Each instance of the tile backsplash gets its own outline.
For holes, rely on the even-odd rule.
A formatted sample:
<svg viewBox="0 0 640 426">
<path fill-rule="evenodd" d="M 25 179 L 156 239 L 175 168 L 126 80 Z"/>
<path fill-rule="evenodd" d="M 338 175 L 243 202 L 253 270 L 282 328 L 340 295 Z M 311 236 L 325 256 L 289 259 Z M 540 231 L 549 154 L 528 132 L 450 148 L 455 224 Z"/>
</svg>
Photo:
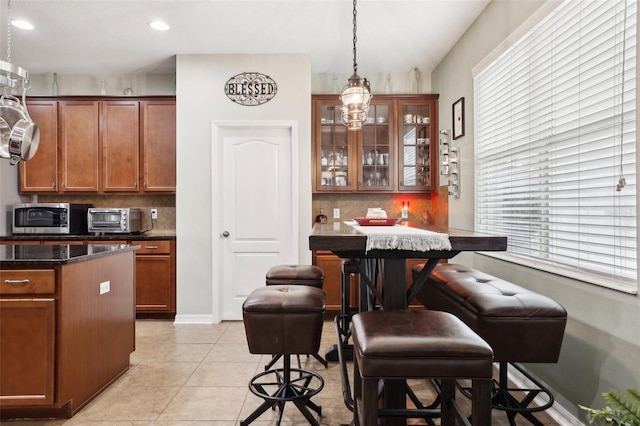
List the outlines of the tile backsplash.
<svg viewBox="0 0 640 426">
<path fill-rule="evenodd" d="M 176 218 L 175 195 L 171 194 L 167 195 L 117 195 L 113 194 L 105 195 L 75 195 L 59 194 L 57 195 L 39 195 L 37 201 L 40 202 L 52 202 L 87 203 L 91 204 L 95 207 L 123 207 L 138 208 L 141 210 L 142 220 L 141 226 L 143 230 L 151 229 L 152 223 L 150 216 L 150 212 L 151 208 L 158 208 L 158 218 L 153 225 L 153 231 L 175 231 Z"/>
<path fill-rule="evenodd" d="M 322 207 L 330 222 L 336 221 L 333 217 L 333 208 L 340 208 L 340 221 L 348 220 L 358 216 L 365 216 L 369 207 L 380 207 L 386 211 L 388 217 L 401 217 L 402 201 L 409 201 L 409 221 L 416 222 L 421 222 L 425 221 L 431 224 L 448 226 L 448 188 L 443 186 L 437 192 L 426 194 L 400 194 L 332 193 L 312 194 L 312 217 L 308 218 L 311 225 Z M 142 212 L 142 229 L 151 229 L 150 209 L 158 208 L 158 218 L 155 222 L 153 231 L 175 231 L 176 221 L 176 206 L 175 195 L 118 195 L 114 194 L 104 195 L 76 195 L 58 194 L 56 195 L 38 195 L 37 202 L 56 202 L 89 203 L 96 207 L 133 207 L 140 208 Z"/>
<path fill-rule="evenodd" d="M 388 217 L 401 217 L 402 201 L 409 201 L 409 209 L 408 220 L 412 222 L 426 222 L 431 224 L 448 226 L 448 187 L 440 187 L 438 192 L 425 194 L 401 194 L 331 193 L 313 194 L 312 201 L 312 217 L 308 220 L 312 223 L 322 208 L 329 222 L 349 220 L 354 217 L 366 215 L 368 207 L 379 207 L 386 211 Z M 340 208 L 340 219 L 333 219 L 333 208 Z"/>
</svg>

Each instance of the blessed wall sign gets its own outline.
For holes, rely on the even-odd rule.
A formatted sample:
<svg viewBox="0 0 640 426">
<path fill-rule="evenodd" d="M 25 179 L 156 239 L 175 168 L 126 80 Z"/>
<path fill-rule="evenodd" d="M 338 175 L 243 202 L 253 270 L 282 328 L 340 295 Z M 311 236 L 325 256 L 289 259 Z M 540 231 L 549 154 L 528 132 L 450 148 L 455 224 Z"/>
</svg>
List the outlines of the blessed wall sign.
<svg viewBox="0 0 640 426">
<path fill-rule="evenodd" d="M 254 106 L 263 104 L 274 98 L 277 92 L 277 84 L 271 77 L 257 72 L 245 72 L 232 77 L 226 82 L 224 90 L 227 97 L 234 102 L 246 106 Z"/>
</svg>

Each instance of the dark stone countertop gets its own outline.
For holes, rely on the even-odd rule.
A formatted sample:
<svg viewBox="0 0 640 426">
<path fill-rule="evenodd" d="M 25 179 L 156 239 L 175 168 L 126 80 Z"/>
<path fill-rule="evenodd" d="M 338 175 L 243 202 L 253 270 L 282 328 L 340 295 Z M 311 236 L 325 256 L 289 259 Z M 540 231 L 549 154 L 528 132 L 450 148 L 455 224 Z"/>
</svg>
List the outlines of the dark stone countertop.
<svg viewBox="0 0 640 426">
<path fill-rule="evenodd" d="M 145 233 L 131 234 L 106 234 L 98 235 L 94 234 L 76 235 L 20 235 L 0 236 L 0 244 L 10 244 L 12 240 L 17 242 L 22 241 L 83 241 L 130 241 L 175 240 L 176 236 L 174 231 L 154 231 Z"/>
<path fill-rule="evenodd" d="M 15 266 L 49 266 L 60 265 L 77 262 L 82 262 L 101 257 L 137 250 L 141 246 L 135 245 L 111 244 L 100 244 L 78 245 L 71 244 L 31 245 L 17 245 L 5 244 L 0 246 L 0 267 Z"/>
</svg>

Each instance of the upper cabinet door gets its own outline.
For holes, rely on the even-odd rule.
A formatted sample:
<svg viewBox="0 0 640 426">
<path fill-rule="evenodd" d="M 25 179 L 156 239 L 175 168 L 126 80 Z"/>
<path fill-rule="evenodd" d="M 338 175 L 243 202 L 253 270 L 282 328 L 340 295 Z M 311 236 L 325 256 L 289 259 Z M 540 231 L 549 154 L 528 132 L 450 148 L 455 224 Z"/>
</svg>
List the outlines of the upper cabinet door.
<svg viewBox="0 0 640 426">
<path fill-rule="evenodd" d="M 99 191 L 99 164 L 100 160 L 99 143 L 99 101 L 60 101 L 60 143 L 61 155 L 60 190 L 67 192 L 81 192 L 90 193 Z"/>
<path fill-rule="evenodd" d="M 20 176 L 20 192 L 26 192 L 49 193 L 58 191 L 58 103 L 55 99 L 46 101 L 33 101 L 27 102 L 27 108 L 30 116 L 39 128 L 40 134 L 40 142 L 35 156 L 27 162 L 23 161 L 19 162 Z"/>
<path fill-rule="evenodd" d="M 375 97 L 370 106 L 367 120 L 363 126 L 358 144 L 358 191 L 386 192 L 394 190 L 396 166 L 394 124 L 394 103 L 392 98 Z"/>
<path fill-rule="evenodd" d="M 426 192 L 436 190 L 436 171 L 438 163 L 437 144 L 437 101 L 432 99 L 418 100 L 399 101 L 400 122 L 398 143 L 399 163 L 398 177 L 399 181 L 398 190 L 402 192 Z"/>
<path fill-rule="evenodd" d="M 143 171 L 142 179 L 144 192 L 175 192 L 176 186 L 176 108 L 175 101 L 144 101 L 140 104 L 142 109 Z"/>
<path fill-rule="evenodd" d="M 360 131 L 349 132 L 341 122 L 339 101 L 337 95 L 312 95 L 313 110 L 312 163 L 313 192 L 318 193 L 330 192 L 413 193 L 434 192 L 437 188 L 435 172 L 438 164 L 437 152 L 438 94 L 406 95 L 374 95 L 367 119 Z"/>
<path fill-rule="evenodd" d="M 313 104 L 314 140 L 313 149 L 313 190 L 317 192 L 350 192 L 356 188 L 357 176 L 356 167 L 357 139 L 359 135 L 357 132 L 348 132 L 346 127 L 342 124 L 339 100 L 336 95 L 315 98 Z"/>
<path fill-rule="evenodd" d="M 139 192 L 139 186 L 140 149 L 139 112 L 139 101 L 102 101 L 101 106 L 102 132 L 101 142 L 102 146 L 102 189 L 106 192 Z"/>
</svg>

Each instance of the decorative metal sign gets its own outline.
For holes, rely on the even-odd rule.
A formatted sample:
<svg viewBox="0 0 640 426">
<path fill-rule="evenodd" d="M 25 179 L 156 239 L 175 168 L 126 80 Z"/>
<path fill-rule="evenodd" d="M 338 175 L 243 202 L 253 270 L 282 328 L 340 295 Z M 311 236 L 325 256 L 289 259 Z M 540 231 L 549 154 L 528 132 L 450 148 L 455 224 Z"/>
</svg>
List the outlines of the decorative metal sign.
<svg viewBox="0 0 640 426">
<path fill-rule="evenodd" d="M 277 84 L 271 77 L 257 72 L 246 72 L 237 75 L 229 79 L 225 85 L 225 95 L 234 102 L 246 106 L 254 106 L 263 104 L 274 98 L 277 92 Z"/>
</svg>

